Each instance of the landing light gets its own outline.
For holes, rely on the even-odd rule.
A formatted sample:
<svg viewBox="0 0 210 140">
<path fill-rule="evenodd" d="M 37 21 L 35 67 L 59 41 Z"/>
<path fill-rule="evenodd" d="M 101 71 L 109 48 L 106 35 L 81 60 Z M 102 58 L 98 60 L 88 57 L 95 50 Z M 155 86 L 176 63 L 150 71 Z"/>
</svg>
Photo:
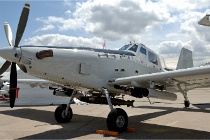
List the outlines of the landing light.
<svg viewBox="0 0 210 140">
<path fill-rule="evenodd" d="M 46 57 L 53 57 L 53 50 L 43 50 L 41 51 L 36 53 L 36 57 L 39 59 L 42 59 Z"/>
</svg>

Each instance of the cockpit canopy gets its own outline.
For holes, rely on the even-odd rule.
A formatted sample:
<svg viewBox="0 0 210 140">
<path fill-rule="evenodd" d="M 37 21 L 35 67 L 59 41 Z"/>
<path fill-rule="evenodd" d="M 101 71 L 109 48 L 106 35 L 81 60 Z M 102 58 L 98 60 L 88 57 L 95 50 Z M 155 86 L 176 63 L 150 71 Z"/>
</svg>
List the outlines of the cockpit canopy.
<svg viewBox="0 0 210 140">
<path fill-rule="evenodd" d="M 118 50 L 122 51 L 126 51 L 131 52 L 136 54 L 136 56 L 139 56 L 141 60 L 142 62 L 142 60 L 145 61 L 147 60 L 152 63 L 156 65 L 158 65 L 158 57 L 156 53 L 155 53 L 144 45 L 142 44 L 127 44 L 129 45 L 124 45 L 123 47 Z"/>
</svg>

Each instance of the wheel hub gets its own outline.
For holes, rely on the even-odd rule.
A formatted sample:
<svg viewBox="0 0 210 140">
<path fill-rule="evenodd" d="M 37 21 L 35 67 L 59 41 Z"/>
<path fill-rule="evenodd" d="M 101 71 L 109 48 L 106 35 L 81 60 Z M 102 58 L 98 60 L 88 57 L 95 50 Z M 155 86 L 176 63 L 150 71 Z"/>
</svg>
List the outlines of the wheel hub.
<svg viewBox="0 0 210 140">
<path fill-rule="evenodd" d="M 63 110 L 62 113 L 62 118 L 68 118 L 70 116 L 70 112 L 68 110 L 67 116 L 65 110 Z"/>
<path fill-rule="evenodd" d="M 117 116 L 116 123 L 116 124 L 118 128 L 122 128 L 124 126 L 125 122 L 125 118 L 123 116 L 119 116 L 118 118 Z"/>
</svg>

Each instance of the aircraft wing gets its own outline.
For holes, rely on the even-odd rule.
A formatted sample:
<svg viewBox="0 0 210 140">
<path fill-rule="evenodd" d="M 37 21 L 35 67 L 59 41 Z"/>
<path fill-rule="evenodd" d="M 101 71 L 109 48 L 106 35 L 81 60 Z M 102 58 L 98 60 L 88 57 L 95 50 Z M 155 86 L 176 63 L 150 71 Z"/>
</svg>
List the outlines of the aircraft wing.
<svg viewBox="0 0 210 140">
<path fill-rule="evenodd" d="M 173 88 L 174 86 L 177 90 L 177 87 L 178 85 L 185 86 L 185 90 L 188 90 L 200 87 L 205 87 L 210 85 L 210 66 L 205 66 L 201 67 L 197 67 L 185 69 L 176 70 L 172 71 L 168 71 L 157 73 L 148 74 L 142 75 L 133 76 L 121 78 L 117 78 L 109 81 L 109 84 L 112 85 L 128 85 L 136 87 L 140 87 L 151 88 L 152 85 L 165 86 L 169 88 Z"/>
</svg>

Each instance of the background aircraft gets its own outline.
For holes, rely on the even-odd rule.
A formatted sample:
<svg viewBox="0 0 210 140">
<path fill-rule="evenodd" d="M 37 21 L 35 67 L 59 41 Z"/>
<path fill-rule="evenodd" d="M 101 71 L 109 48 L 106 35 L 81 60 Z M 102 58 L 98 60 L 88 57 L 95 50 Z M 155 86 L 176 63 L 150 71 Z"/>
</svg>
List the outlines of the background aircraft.
<svg viewBox="0 0 210 140">
<path fill-rule="evenodd" d="M 18 96 L 16 96 L 16 102 L 15 104 L 19 106 L 26 105 L 34 106 L 35 105 L 53 105 L 62 104 L 68 102 L 68 98 L 63 98 L 63 95 L 54 95 L 52 91 L 53 90 L 49 90 L 49 85 L 44 85 L 41 83 L 36 83 L 33 81 L 38 80 L 42 81 L 42 80 L 35 77 L 29 75 L 20 70 L 21 69 L 17 70 L 18 88 L 20 89 L 18 93 Z M 0 103 L 1 106 L 8 106 L 9 96 L 9 76 L 10 76 L 9 72 L 4 72 L 6 73 L 2 74 L 2 79 L 0 79 L 2 86 L 0 93 Z M 83 102 L 81 101 L 76 98 L 74 98 L 72 103 L 74 103 L 78 105 L 86 105 L 89 103 Z M 1 80 L 4 79 L 5 81 Z M 20 82 L 23 81 L 25 82 Z"/>
<path fill-rule="evenodd" d="M 70 97 L 68 104 L 63 104 L 57 107 L 54 114 L 57 122 L 61 123 L 65 123 L 71 120 L 73 113 L 70 104 L 74 97 L 79 97 L 80 100 L 90 103 L 101 104 L 108 104 L 111 110 L 107 118 L 107 126 L 109 130 L 121 132 L 126 131 L 128 123 L 128 117 L 126 112 L 120 108 L 113 108 L 113 105 L 122 105 L 133 106 L 133 101 L 126 101 L 115 97 L 119 95 L 126 94 L 137 98 L 150 97 L 155 97 L 168 100 L 176 100 L 177 96 L 174 92 L 179 92 L 183 94 L 185 107 L 189 107 L 190 103 L 188 99 L 187 92 L 192 89 L 206 87 L 210 85 L 210 67 L 193 67 L 192 52 L 186 49 L 182 49 L 176 71 L 166 71 L 162 66 L 158 55 L 153 51 L 142 44 L 132 43 L 125 45 L 119 51 L 114 50 L 96 49 L 84 47 L 77 48 L 75 47 L 38 46 L 31 45 L 25 46 L 18 46 L 25 29 L 29 13 L 30 5 L 26 3 L 21 15 L 17 29 L 15 43 L 13 40 L 13 36 L 9 24 L 5 22 L 5 31 L 10 47 L 0 49 L 0 56 L 6 60 L 0 70 L 1 75 L 11 64 L 10 78 L 10 88 L 9 92 L 10 96 L 10 106 L 14 108 L 15 100 L 15 95 L 17 88 L 17 82 L 27 83 L 33 85 L 50 86 L 54 94 Z M 17 75 L 16 64 L 26 73 L 42 79 L 38 80 L 17 80 Z M 86 92 L 85 96 L 82 94 Z"/>
<path fill-rule="evenodd" d="M 10 86 L 8 82 L 1 81 L 3 82 L 1 83 L 0 84 L 1 84 L 0 87 L 0 100 L 9 100 L 9 86 Z"/>
<path fill-rule="evenodd" d="M 210 17 L 209 19 L 210 15 L 210 14 L 208 14 L 202 18 L 198 23 L 198 24 L 206 26 L 210 26 Z"/>
</svg>

